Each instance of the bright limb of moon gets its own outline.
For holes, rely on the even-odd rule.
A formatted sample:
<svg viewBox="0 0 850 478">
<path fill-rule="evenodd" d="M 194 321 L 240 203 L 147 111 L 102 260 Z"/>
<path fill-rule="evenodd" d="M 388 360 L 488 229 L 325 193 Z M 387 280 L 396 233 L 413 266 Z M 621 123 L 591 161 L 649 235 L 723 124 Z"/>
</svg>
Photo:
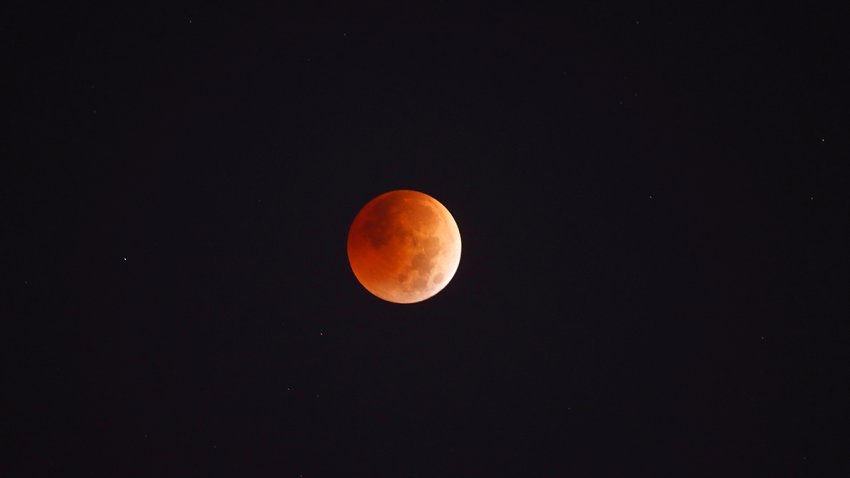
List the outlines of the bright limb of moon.
<svg viewBox="0 0 850 478">
<path fill-rule="evenodd" d="M 427 194 L 410 190 L 396 190 L 382 194 L 366 204 L 356 216 L 349 231 L 347 246 L 349 261 L 353 272 L 358 280 L 369 292 L 386 301 L 405 304 L 419 302 L 434 296 L 445 288 L 456 272 L 459 265 L 461 252 L 461 240 L 458 226 L 449 211 L 438 201 Z"/>
</svg>

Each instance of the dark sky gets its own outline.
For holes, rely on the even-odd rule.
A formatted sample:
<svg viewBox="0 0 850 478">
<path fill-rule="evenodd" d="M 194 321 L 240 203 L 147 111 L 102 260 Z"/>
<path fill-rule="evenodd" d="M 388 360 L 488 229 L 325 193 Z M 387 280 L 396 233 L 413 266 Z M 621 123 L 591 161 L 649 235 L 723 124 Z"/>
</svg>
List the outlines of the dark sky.
<svg viewBox="0 0 850 478">
<path fill-rule="evenodd" d="M 775 6 L 650 7 L 583 2 L 557 12 L 523 12 L 497 8 L 408 10 L 390 3 L 374 9 L 333 8 L 294 12 L 280 7 L 231 7 L 223 5 L 109 6 L 71 3 L 25 7 L 22 1 L 3 20 L 5 79 L 2 178 L 3 306 L 3 429 L 14 445 L 0 467 L 4 477 L 529 477 L 533 476 L 850 477 L 850 459 L 837 438 L 848 436 L 850 391 L 848 300 L 847 120 L 845 54 L 839 47 L 849 8 L 777 10 Z M 433 195 L 453 213 L 463 237 L 463 254 L 457 275 L 443 292 L 426 302 L 404 306 L 382 302 L 360 287 L 347 264 L 345 238 L 354 215 L 369 199 L 392 189 L 414 189 Z"/>
</svg>

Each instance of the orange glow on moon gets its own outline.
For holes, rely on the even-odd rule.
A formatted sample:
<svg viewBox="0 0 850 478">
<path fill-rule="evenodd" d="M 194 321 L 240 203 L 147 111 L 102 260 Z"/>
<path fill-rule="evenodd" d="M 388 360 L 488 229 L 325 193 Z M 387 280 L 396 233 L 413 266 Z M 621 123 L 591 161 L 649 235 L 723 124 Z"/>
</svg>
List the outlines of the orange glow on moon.
<svg viewBox="0 0 850 478">
<path fill-rule="evenodd" d="M 458 226 L 449 211 L 439 202 L 427 194 L 410 190 L 397 190 L 382 194 L 365 205 L 355 218 L 349 231 L 347 247 L 350 264 L 356 278 L 370 293 L 389 302 L 408 304 L 426 300 L 441 291 L 453 277 L 459 265 L 461 252 L 461 240 Z"/>
</svg>

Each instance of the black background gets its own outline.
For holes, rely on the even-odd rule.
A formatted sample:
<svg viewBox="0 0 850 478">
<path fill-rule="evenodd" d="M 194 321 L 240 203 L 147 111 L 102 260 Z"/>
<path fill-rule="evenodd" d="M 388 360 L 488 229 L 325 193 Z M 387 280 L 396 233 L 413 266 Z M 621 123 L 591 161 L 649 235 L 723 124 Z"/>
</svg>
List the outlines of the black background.
<svg viewBox="0 0 850 478">
<path fill-rule="evenodd" d="M 849 9 L 824 7 L 779 11 L 774 4 L 694 7 L 577 3 L 558 12 L 522 12 L 498 7 L 334 7 L 297 12 L 279 6 L 235 7 L 218 4 L 108 6 L 69 4 L 12 7 L 4 19 L 6 79 L 2 211 L 4 273 L 9 278 L 2 322 L 4 343 L 4 432 L 13 442 L 3 476 L 52 476 L 387 476 L 849 476 L 849 459 L 839 440 L 848 436 L 848 346 L 846 116 L 840 35 Z M 369 199 L 391 189 L 417 189 L 438 198 L 453 214 L 464 238 L 461 266 L 447 289 L 428 301 L 407 307 L 382 302 L 362 289 L 348 267 L 344 244 L 351 219 Z"/>
</svg>

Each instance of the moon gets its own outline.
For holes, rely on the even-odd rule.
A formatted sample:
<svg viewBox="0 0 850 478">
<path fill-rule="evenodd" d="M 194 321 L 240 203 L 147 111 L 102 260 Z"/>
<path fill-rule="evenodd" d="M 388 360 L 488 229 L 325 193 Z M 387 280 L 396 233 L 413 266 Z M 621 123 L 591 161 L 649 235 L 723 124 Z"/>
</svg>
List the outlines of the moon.
<svg viewBox="0 0 850 478">
<path fill-rule="evenodd" d="M 375 296 L 392 303 L 407 304 L 420 302 L 432 297 L 444 289 L 453 277 L 459 265 L 461 253 L 461 238 L 457 224 L 447 208 L 433 197 L 421 192 L 410 190 L 394 190 L 383 194 L 371 200 L 357 214 L 349 230 L 347 245 L 348 257 L 353 273 L 362 286 Z"/>
</svg>

